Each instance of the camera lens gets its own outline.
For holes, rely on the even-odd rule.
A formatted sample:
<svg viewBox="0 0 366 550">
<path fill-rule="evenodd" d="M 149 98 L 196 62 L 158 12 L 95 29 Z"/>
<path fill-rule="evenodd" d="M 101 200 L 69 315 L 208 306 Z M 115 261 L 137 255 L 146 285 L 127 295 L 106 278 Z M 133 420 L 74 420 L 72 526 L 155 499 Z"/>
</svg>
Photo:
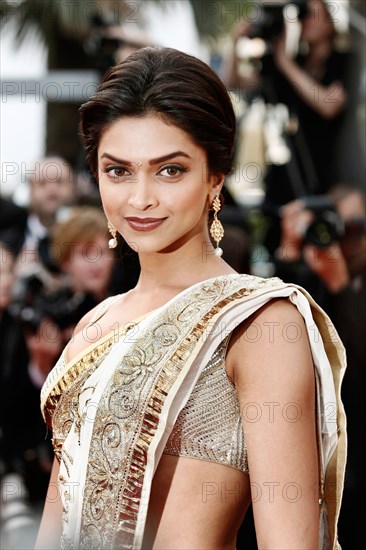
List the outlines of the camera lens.
<svg viewBox="0 0 366 550">
<path fill-rule="evenodd" d="M 335 212 L 328 211 L 324 211 L 310 224 L 306 232 L 304 240 L 305 242 L 313 244 L 319 248 L 325 248 L 339 239 L 342 234 L 342 229 L 339 218 Z"/>
</svg>

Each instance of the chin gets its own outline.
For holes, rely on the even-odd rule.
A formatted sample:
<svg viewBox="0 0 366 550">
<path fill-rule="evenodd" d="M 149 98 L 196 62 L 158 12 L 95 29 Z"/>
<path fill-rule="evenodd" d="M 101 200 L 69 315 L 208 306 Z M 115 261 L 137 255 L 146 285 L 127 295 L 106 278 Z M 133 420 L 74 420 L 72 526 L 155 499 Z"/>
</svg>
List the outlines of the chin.
<svg viewBox="0 0 366 550">
<path fill-rule="evenodd" d="M 107 285 L 97 284 L 90 284 L 88 285 L 84 280 L 84 286 L 83 291 L 90 294 L 99 294 L 104 291 Z"/>
<path fill-rule="evenodd" d="M 124 239 L 127 244 L 132 250 L 138 254 L 148 254 L 157 253 L 161 251 L 169 245 L 161 242 L 161 239 L 151 236 L 147 236 L 143 238 L 136 236 L 129 238 L 127 238 L 122 235 Z"/>
</svg>

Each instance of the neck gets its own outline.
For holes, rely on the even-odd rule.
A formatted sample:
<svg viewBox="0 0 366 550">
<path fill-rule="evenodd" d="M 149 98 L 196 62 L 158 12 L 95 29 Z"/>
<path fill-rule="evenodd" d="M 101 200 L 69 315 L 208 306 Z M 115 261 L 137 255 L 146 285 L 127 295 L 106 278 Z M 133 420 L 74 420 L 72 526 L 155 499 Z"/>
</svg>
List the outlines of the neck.
<svg viewBox="0 0 366 550">
<path fill-rule="evenodd" d="M 81 283 L 79 284 L 74 281 L 70 281 L 70 285 L 72 293 L 78 293 L 78 292 L 91 296 L 98 302 L 102 301 L 103 300 L 107 297 L 107 292 L 105 288 L 98 290 L 91 290 L 85 289 L 84 285 Z"/>
<path fill-rule="evenodd" d="M 97 301 L 99 301 L 99 302 L 103 300 L 107 297 L 107 294 L 106 289 L 102 289 L 102 290 L 94 292 L 93 293 L 93 294 Z"/>
<path fill-rule="evenodd" d="M 207 235 L 207 240 L 202 240 L 198 236 L 172 251 L 139 255 L 141 269 L 139 280 L 135 289 L 142 293 L 148 293 L 166 291 L 179 292 L 189 287 L 198 282 L 214 277 L 235 272 L 231 267 L 218 256 L 214 255 L 214 249 Z"/>
<path fill-rule="evenodd" d="M 37 212 L 33 212 L 38 218 L 42 225 L 48 229 L 50 229 L 55 223 L 56 219 L 55 215 Z"/>
</svg>

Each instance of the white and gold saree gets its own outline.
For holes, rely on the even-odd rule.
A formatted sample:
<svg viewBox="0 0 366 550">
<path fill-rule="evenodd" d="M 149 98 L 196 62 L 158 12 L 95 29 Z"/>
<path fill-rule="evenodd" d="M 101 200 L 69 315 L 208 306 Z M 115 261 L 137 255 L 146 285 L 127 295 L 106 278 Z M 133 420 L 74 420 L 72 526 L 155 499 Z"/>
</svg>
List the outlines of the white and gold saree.
<svg viewBox="0 0 366 550">
<path fill-rule="evenodd" d="M 336 526 L 343 487 L 346 447 L 344 410 L 340 398 L 340 386 L 345 367 L 345 351 L 329 319 L 304 290 L 275 278 L 263 279 L 252 276 L 232 274 L 203 281 L 187 289 L 136 324 L 132 324 L 120 333 L 107 336 L 67 365 L 63 354 L 45 382 L 41 396 L 42 411 L 47 422 L 52 426 L 55 451 L 60 460 L 59 484 L 64 511 L 62 547 L 92 549 L 141 548 L 153 476 L 178 415 L 186 403 L 204 366 L 220 343 L 237 325 L 270 300 L 279 297 L 289 298 L 304 317 L 312 350 L 317 386 L 319 447 L 322 496 L 320 542 L 320 549 L 337 548 Z"/>
</svg>

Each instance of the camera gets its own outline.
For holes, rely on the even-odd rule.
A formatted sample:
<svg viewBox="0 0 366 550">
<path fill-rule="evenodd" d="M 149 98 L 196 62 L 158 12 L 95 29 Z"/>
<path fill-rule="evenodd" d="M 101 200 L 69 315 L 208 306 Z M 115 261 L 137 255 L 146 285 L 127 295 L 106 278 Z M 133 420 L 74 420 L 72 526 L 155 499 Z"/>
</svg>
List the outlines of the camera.
<svg viewBox="0 0 366 550">
<path fill-rule="evenodd" d="M 345 222 L 339 215 L 331 198 L 325 195 L 310 195 L 302 199 L 305 208 L 311 210 L 314 215 L 314 219 L 307 229 L 304 236 L 304 243 L 312 244 L 319 248 L 326 248 L 336 241 L 345 244 L 353 239 L 358 239 L 366 234 L 366 218 L 354 218 Z"/>
<path fill-rule="evenodd" d="M 304 208 L 311 210 L 315 217 L 313 221 L 307 228 L 304 238 L 304 243 L 309 243 L 314 245 L 319 248 L 325 248 L 329 246 L 334 242 L 338 241 L 345 235 L 345 223 L 336 211 L 333 201 L 330 197 L 322 195 L 311 195 L 303 198 Z"/>
<path fill-rule="evenodd" d="M 130 25 L 121 25 L 111 16 L 95 14 L 91 19 L 91 32 L 89 38 L 84 45 L 89 57 L 91 64 L 103 75 L 109 69 L 117 63 L 121 61 L 131 53 L 143 47 L 151 45 L 149 38 L 142 29 L 136 26 Z"/>
<path fill-rule="evenodd" d="M 81 292 L 73 293 L 69 287 L 63 287 L 54 292 L 48 292 L 45 288 L 44 284 L 37 274 L 33 274 L 23 278 L 20 282 L 16 298 L 10 308 L 12 314 L 23 326 L 28 333 L 32 334 L 36 333 L 43 319 L 50 319 L 61 330 L 77 324 L 81 317 L 96 305 L 93 297 L 86 293 Z"/>
<path fill-rule="evenodd" d="M 304 17 L 307 12 L 307 0 L 263 0 L 258 6 L 258 16 L 255 21 L 251 23 L 251 27 L 250 38 L 260 38 L 269 43 L 274 38 L 282 34 L 285 26 L 286 14 L 289 6 L 293 6 L 297 13 L 297 19 L 300 20 Z M 296 17 L 291 17 L 292 22 Z"/>
<path fill-rule="evenodd" d="M 263 0 L 262 2 L 254 3 L 255 10 L 254 15 L 251 19 L 249 30 L 246 36 L 239 39 L 237 45 L 236 52 L 238 57 L 242 59 L 263 59 L 267 57 L 271 57 L 272 49 L 272 40 L 281 35 L 285 28 L 286 20 L 291 21 L 300 21 L 307 14 L 307 0 Z"/>
</svg>

